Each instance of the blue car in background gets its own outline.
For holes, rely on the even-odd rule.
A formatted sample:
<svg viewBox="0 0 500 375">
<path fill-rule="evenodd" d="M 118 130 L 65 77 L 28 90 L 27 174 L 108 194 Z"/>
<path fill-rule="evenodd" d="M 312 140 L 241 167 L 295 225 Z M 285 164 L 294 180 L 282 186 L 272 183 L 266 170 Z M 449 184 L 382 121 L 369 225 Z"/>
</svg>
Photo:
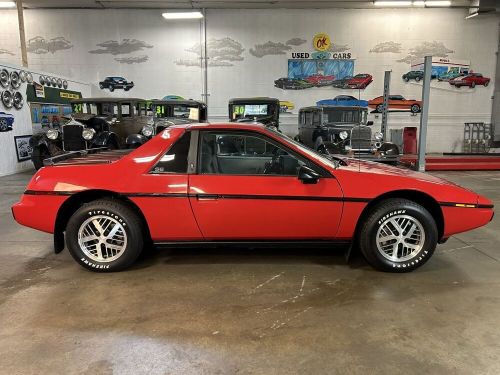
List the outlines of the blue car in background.
<svg viewBox="0 0 500 375">
<path fill-rule="evenodd" d="M 0 112 L 0 132 L 3 132 L 12 130 L 12 128 L 14 121 L 14 115 L 3 112 Z"/>
<path fill-rule="evenodd" d="M 368 107 L 368 101 L 364 100 L 360 100 L 352 96 L 348 95 L 341 95 L 337 96 L 333 99 L 327 99 L 321 100 L 317 102 L 316 103 L 317 106 L 349 106 L 364 107 Z"/>
</svg>

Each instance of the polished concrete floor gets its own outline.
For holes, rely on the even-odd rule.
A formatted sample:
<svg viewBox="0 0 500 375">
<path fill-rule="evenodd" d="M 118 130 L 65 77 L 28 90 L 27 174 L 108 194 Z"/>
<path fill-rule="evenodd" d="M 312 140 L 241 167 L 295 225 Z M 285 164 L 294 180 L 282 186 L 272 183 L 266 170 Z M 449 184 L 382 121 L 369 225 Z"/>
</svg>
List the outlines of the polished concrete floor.
<svg viewBox="0 0 500 375">
<path fill-rule="evenodd" d="M 51 236 L 17 225 L 10 215 L 10 205 L 17 200 L 31 174 L 20 174 L 0 179 L 0 374 L 420 374 L 500 374 L 500 222 L 498 218 L 485 227 L 450 239 L 422 269 L 409 274 L 385 274 L 374 271 L 359 258 L 350 264 L 345 263 L 342 253 L 324 250 L 254 250 L 216 249 L 163 250 L 146 257 L 129 271 L 115 274 L 95 274 L 80 268 L 66 251 L 58 255 L 53 254 Z M 484 194 L 500 205 L 500 172 L 448 172 L 439 175 Z"/>
</svg>

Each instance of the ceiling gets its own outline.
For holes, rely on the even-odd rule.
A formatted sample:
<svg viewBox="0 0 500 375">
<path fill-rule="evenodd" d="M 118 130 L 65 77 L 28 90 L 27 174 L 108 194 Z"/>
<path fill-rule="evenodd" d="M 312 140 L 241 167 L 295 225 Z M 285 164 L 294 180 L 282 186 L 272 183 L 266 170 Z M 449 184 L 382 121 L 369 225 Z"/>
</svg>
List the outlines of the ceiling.
<svg viewBox="0 0 500 375">
<path fill-rule="evenodd" d="M 98 8 L 102 9 L 111 8 L 127 8 L 138 9 L 142 8 L 159 9 L 199 9 L 204 8 L 208 9 L 219 8 L 300 8 L 304 9 L 319 8 L 375 8 L 372 0 L 313 0 L 309 1 L 299 0 L 192 0 L 194 1 L 186 0 L 23 0 L 23 6 L 26 8 Z M 471 0 L 452 0 L 452 6 L 467 8 L 471 5 Z"/>
</svg>

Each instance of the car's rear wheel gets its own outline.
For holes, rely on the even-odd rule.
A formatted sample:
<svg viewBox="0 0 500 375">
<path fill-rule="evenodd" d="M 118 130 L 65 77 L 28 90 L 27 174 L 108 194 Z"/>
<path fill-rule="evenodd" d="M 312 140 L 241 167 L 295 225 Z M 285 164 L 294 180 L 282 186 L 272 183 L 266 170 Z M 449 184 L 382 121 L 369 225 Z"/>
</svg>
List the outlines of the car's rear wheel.
<svg viewBox="0 0 500 375">
<path fill-rule="evenodd" d="M 389 199 L 383 201 L 373 208 L 362 225 L 359 235 L 359 243 L 361 251 L 367 261 L 376 269 L 388 272 L 409 272 L 421 266 L 432 256 L 437 244 L 438 234 L 436 224 L 430 213 L 422 206 L 412 201 L 404 199 Z"/>
<path fill-rule="evenodd" d="M 104 89 L 104 85 L 101 83 L 99 83 L 99 87 L 101 90 Z"/>
<path fill-rule="evenodd" d="M 476 86 L 475 82 L 472 82 L 470 87 L 473 88 Z"/>
<path fill-rule="evenodd" d="M 406 76 L 404 77 L 403 78 L 405 82 L 409 82 L 409 77 Z"/>
<path fill-rule="evenodd" d="M 413 104 L 410 109 L 412 113 L 417 113 L 421 111 L 421 109 L 419 105 L 417 104 Z"/>
<path fill-rule="evenodd" d="M 123 270 L 132 264 L 138 257 L 142 251 L 144 245 L 143 226 L 137 214 L 127 205 L 118 201 L 110 199 L 102 199 L 83 205 L 70 217 L 66 230 L 66 241 L 68 249 L 75 260 L 85 268 L 98 272 L 110 272 Z"/>
<path fill-rule="evenodd" d="M 112 92 L 114 91 L 114 87 L 110 85 L 109 87 L 109 91 Z"/>
<path fill-rule="evenodd" d="M 485 81 L 484 86 L 485 87 L 487 87 L 489 83 L 489 81 Z"/>
<path fill-rule="evenodd" d="M 420 76 L 416 76 L 415 79 L 415 81 L 419 82 L 421 80 Z"/>
<path fill-rule="evenodd" d="M 4 118 L 1 118 L 0 121 L 0 131 L 7 131 L 9 127 L 8 125 L 8 121 Z"/>
<path fill-rule="evenodd" d="M 382 113 L 383 111 L 383 104 L 378 104 L 376 108 L 377 112 Z"/>
</svg>

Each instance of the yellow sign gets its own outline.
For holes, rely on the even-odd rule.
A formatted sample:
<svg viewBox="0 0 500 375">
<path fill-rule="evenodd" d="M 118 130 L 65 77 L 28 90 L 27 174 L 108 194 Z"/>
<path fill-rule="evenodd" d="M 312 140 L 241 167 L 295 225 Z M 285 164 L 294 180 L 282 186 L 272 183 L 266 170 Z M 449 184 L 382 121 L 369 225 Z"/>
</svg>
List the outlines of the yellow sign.
<svg viewBox="0 0 500 375">
<path fill-rule="evenodd" d="M 81 97 L 77 94 L 66 92 L 61 91 L 60 93 L 60 97 L 62 98 L 73 99 L 78 99 Z"/>
<path fill-rule="evenodd" d="M 314 36 L 313 41 L 313 46 L 315 50 L 323 52 L 328 50 L 330 48 L 330 44 L 331 44 L 329 35 L 325 33 L 319 33 Z"/>
</svg>

